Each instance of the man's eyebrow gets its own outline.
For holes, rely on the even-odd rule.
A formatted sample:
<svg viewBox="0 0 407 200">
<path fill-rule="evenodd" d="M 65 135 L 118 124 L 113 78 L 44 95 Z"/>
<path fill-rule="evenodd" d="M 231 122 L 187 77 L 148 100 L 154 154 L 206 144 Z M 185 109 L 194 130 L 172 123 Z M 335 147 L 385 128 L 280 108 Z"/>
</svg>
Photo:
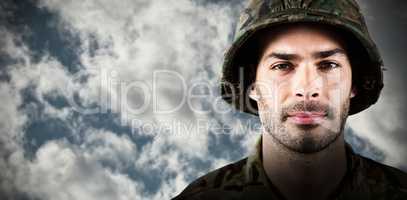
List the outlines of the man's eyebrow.
<svg viewBox="0 0 407 200">
<path fill-rule="evenodd" d="M 335 49 L 324 51 L 314 53 L 313 56 L 315 58 L 321 59 L 322 58 L 326 58 L 332 56 L 336 54 L 339 54 L 346 55 L 346 51 L 343 49 L 339 48 L 335 48 Z"/>
<path fill-rule="evenodd" d="M 283 60 L 292 60 L 299 59 L 300 57 L 300 56 L 296 54 L 284 53 L 282 53 L 274 52 L 266 56 L 266 58 L 275 58 Z"/>
<path fill-rule="evenodd" d="M 332 56 L 336 54 L 341 54 L 346 55 L 346 51 L 343 49 L 339 48 L 335 48 L 335 49 L 317 52 L 315 53 L 313 53 L 313 57 L 318 59 L 325 58 Z M 283 60 L 297 60 L 301 58 L 301 56 L 297 54 L 288 53 L 278 52 L 274 52 L 266 56 L 266 58 L 275 58 Z"/>
</svg>

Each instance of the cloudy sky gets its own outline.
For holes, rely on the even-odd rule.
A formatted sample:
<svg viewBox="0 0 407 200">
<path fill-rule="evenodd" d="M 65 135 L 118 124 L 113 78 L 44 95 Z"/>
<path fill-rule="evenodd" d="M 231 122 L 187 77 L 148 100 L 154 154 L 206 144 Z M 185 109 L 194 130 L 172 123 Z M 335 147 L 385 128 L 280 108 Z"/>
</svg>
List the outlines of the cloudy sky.
<svg viewBox="0 0 407 200">
<path fill-rule="evenodd" d="M 233 111 L 221 101 L 216 89 L 220 74 L 223 52 L 230 45 L 238 14 L 244 4 L 242 0 L 123 0 L 119 1 L 101 0 L 73 1 L 51 0 L 1 0 L 0 6 L 0 192 L 2 199 L 36 200 L 149 199 L 158 200 L 169 199 L 182 191 L 188 183 L 209 171 L 241 158 L 248 154 L 258 136 L 258 118 Z M 385 74 L 385 87 L 378 103 L 364 112 L 349 118 L 346 134 L 346 139 L 360 154 L 407 171 L 407 136 L 405 132 L 407 122 L 404 90 L 407 58 L 404 54 L 407 50 L 407 4 L 403 0 L 393 1 L 365 0 L 360 2 L 371 32 L 382 54 L 387 70 Z"/>
</svg>

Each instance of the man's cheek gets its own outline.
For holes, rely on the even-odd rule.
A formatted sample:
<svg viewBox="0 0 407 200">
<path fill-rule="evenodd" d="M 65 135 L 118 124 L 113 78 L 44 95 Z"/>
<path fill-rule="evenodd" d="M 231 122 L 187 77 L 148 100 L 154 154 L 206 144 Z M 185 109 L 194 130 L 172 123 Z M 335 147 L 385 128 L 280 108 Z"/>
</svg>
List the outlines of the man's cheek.
<svg viewBox="0 0 407 200">
<path fill-rule="evenodd" d="M 342 105 L 346 100 L 350 98 L 350 90 L 348 85 L 346 84 L 340 83 L 335 81 L 335 82 L 329 84 L 327 88 L 329 90 L 328 93 L 329 94 L 328 96 L 330 104 L 330 106 L 336 108 Z"/>
<path fill-rule="evenodd" d="M 292 91 L 293 89 L 287 80 L 286 82 L 282 82 L 277 85 L 276 84 L 274 95 L 275 99 L 274 100 L 274 105 L 273 105 L 276 110 L 281 110 L 285 103 L 287 103 L 290 99 L 291 96 L 293 96 L 293 92 Z"/>
</svg>

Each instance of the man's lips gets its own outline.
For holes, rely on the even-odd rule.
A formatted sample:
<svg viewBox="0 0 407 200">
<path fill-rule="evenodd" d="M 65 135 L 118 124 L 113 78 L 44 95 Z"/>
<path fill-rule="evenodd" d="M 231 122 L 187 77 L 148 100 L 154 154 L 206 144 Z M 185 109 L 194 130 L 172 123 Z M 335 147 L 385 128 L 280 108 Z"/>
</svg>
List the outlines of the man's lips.
<svg viewBox="0 0 407 200">
<path fill-rule="evenodd" d="M 319 123 L 328 115 L 324 112 L 294 112 L 288 114 L 288 119 L 292 122 L 299 125 L 310 125 Z"/>
</svg>

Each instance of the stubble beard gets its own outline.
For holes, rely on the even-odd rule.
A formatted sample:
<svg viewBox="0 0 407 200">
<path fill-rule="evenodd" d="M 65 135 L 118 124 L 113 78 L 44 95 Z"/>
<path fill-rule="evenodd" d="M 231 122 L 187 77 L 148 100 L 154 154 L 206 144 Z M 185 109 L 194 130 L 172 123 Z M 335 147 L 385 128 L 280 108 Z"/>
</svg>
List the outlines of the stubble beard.
<svg viewBox="0 0 407 200">
<path fill-rule="evenodd" d="M 293 152 L 307 154 L 316 153 L 322 151 L 338 140 L 343 133 L 344 127 L 348 114 L 349 106 L 350 102 L 348 101 L 343 104 L 339 110 L 331 110 L 331 117 L 328 119 L 333 122 L 329 127 L 320 125 L 299 125 L 291 124 L 282 116 L 283 114 L 281 111 L 277 113 L 269 112 L 260 113 L 260 115 L 263 127 L 267 134 L 271 135 L 274 140 L 284 147 Z M 320 131 L 320 134 L 315 134 L 316 131 Z"/>
</svg>

